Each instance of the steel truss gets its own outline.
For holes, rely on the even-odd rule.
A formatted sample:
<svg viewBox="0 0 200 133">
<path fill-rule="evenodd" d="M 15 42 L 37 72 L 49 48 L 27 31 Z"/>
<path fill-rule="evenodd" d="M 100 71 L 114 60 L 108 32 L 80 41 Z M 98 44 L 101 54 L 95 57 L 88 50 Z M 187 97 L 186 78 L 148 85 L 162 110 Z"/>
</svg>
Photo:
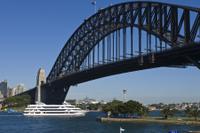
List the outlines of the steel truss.
<svg viewBox="0 0 200 133">
<path fill-rule="evenodd" d="M 90 69 L 98 66 L 129 59 L 131 58 L 140 57 L 138 62 L 141 66 L 144 63 L 143 56 L 148 55 L 153 64 L 156 60 L 153 54 L 182 46 L 196 44 L 195 42 L 199 42 L 198 33 L 200 26 L 200 9 L 196 8 L 155 2 L 144 2 L 140 1 L 138 2 L 131 2 L 119 4 L 100 10 L 96 14 L 85 20 L 69 39 L 60 53 L 47 79 L 48 83 L 52 81 L 72 73 L 79 72 L 86 69 Z M 199 63 L 191 57 L 186 57 L 192 64 L 199 65 Z"/>
</svg>

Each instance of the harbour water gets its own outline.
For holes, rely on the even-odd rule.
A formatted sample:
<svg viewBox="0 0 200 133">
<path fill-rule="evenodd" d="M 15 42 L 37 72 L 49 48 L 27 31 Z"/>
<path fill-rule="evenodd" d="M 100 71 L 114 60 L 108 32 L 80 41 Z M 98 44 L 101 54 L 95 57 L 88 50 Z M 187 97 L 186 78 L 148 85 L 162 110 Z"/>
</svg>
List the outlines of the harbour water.
<svg viewBox="0 0 200 133">
<path fill-rule="evenodd" d="M 125 133 L 168 133 L 169 130 L 177 130 L 181 133 L 186 133 L 186 131 L 193 130 L 200 130 L 200 126 L 190 125 L 176 125 L 156 124 L 150 123 L 146 124 L 124 123 L 101 123 L 97 121 L 96 120 L 97 117 L 103 115 L 102 113 L 92 112 L 88 114 L 84 117 L 77 118 L 55 117 L 26 117 L 21 114 L 14 114 L 0 113 L 0 133 L 119 133 L 119 128 L 122 127 L 125 129 Z"/>
</svg>

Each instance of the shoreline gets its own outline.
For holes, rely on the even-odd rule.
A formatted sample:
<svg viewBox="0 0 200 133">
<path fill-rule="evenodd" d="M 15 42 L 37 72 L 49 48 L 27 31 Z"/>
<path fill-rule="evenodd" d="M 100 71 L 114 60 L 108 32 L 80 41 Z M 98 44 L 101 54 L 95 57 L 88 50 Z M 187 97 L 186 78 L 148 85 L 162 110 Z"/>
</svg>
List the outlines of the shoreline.
<svg viewBox="0 0 200 133">
<path fill-rule="evenodd" d="M 107 123 L 108 121 L 108 123 L 112 122 L 125 123 L 155 123 L 168 124 L 183 125 L 200 125 L 200 121 L 189 120 L 179 119 L 161 119 L 161 117 L 152 117 L 136 118 L 115 118 L 99 117 L 101 118 L 97 118 L 97 120 L 103 123 Z"/>
</svg>

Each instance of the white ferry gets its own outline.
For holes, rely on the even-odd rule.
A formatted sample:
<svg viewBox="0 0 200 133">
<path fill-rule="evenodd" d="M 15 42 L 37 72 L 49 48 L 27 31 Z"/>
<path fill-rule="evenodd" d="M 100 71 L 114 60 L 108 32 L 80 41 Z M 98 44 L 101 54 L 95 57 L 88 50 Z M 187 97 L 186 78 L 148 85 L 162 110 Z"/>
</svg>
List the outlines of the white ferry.
<svg viewBox="0 0 200 133">
<path fill-rule="evenodd" d="M 23 114 L 26 116 L 67 116 L 72 117 L 77 116 L 77 117 L 81 116 L 85 116 L 86 112 L 87 111 L 81 110 L 81 109 L 74 106 L 66 102 L 65 102 L 61 105 L 45 105 L 47 104 L 37 102 L 36 104 L 28 105 L 26 109 L 25 109 Z"/>
</svg>

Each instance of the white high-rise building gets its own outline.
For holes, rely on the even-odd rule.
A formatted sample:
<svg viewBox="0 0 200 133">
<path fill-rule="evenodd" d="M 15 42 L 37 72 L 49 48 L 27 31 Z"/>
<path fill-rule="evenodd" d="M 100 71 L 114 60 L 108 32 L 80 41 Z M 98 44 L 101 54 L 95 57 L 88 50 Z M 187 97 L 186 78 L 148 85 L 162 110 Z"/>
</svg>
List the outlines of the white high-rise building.
<svg viewBox="0 0 200 133">
<path fill-rule="evenodd" d="M 24 84 L 19 84 L 19 86 L 18 84 L 16 88 L 14 88 L 13 92 L 14 90 L 15 95 L 17 95 L 23 92 L 24 92 L 25 88 Z"/>
</svg>

